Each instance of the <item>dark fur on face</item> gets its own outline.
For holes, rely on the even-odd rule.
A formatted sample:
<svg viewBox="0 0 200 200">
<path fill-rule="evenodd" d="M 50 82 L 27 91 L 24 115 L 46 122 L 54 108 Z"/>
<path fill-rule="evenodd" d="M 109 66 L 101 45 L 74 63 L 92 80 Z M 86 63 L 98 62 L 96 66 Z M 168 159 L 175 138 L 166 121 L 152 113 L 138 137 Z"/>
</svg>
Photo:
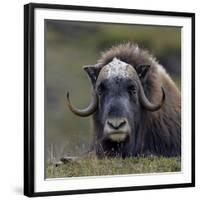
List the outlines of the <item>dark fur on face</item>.
<svg viewBox="0 0 200 200">
<path fill-rule="evenodd" d="M 181 154 L 181 95 L 173 81 L 161 65 L 157 62 L 155 58 L 146 51 L 140 49 L 137 45 L 128 43 L 113 47 L 104 53 L 95 67 L 88 67 L 86 70 L 92 82 L 94 90 L 99 95 L 99 104 L 97 110 L 93 115 L 94 137 L 93 148 L 98 156 L 120 156 L 124 157 L 129 156 L 148 155 L 176 156 Z M 116 58 L 132 66 L 137 74 L 137 79 L 126 79 L 118 77 L 102 80 L 97 84 L 98 77 L 103 67 L 109 63 L 115 58 Z M 162 97 L 161 87 L 164 88 L 166 96 L 165 103 L 158 111 L 152 112 L 145 110 L 140 104 L 138 100 L 138 91 L 137 84 L 138 80 L 142 84 L 145 94 L 150 101 L 156 104 Z M 118 126 L 122 126 L 126 128 L 124 132 L 122 132 L 123 139 L 115 140 L 105 134 L 105 125 L 106 124 L 114 129 Z M 115 125 L 115 118 L 119 119 L 120 117 L 121 122 Z"/>
<path fill-rule="evenodd" d="M 98 155 L 102 154 L 115 156 L 119 155 L 123 157 L 130 155 L 132 155 L 134 151 L 137 126 L 139 123 L 141 109 L 136 89 L 138 89 L 135 81 L 128 79 L 120 78 L 116 77 L 116 78 L 105 80 L 100 83 L 102 84 L 97 87 L 97 91 L 101 88 L 99 92 L 99 104 L 98 109 L 94 115 L 94 121 L 98 123 L 99 130 L 97 133 L 96 137 L 98 141 L 101 141 L 100 144 L 97 144 L 96 149 Z M 126 120 L 123 125 L 121 130 L 122 134 L 126 134 L 123 139 L 117 140 L 113 138 L 108 136 L 105 132 L 106 123 L 108 123 L 109 119 L 124 119 Z"/>
</svg>

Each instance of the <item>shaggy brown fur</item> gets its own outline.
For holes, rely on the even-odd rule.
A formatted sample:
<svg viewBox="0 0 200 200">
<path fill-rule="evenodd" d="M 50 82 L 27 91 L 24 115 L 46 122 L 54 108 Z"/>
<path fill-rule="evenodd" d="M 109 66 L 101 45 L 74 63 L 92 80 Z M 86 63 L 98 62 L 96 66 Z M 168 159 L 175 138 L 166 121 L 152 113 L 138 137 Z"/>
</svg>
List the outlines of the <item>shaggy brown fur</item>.
<svg viewBox="0 0 200 200">
<path fill-rule="evenodd" d="M 123 61 L 132 65 L 138 72 L 140 64 L 148 64 L 151 66 L 145 79 L 140 81 L 143 85 L 145 94 L 152 103 L 156 103 L 162 98 L 161 86 L 163 87 L 165 92 L 166 96 L 165 102 L 161 109 L 155 112 L 151 112 L 144 110 L 143 111 L 141 119 L 141 125 L 138 131 L 136 143 L 135 155 L 147 155 L 151 154 L 155 155 L 172 156 L 181 155 L 181 96 L 179 91 L 174 83 L 163 67 L 157 62 L 155 58 L 146 51 L 140 49 L 136 44 L 129 44 L 123 44 L 113 47 L 109 50 L 102 54 L 102 56 L 98 62 L 98 67 L 101 68 L 110 62 L 115 57 Z M 97 126 L 93 128 L 96 130 Z"/>
</svg>

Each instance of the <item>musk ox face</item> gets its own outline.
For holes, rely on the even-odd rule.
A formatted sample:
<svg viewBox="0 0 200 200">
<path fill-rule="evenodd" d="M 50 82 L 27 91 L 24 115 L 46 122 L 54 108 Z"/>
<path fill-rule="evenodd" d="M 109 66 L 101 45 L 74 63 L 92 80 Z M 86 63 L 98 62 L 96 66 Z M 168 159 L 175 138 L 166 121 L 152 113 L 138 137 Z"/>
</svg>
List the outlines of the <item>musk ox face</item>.
<svg viewBox="0 0 200 200">
<path fill-rule="evenodd" d="M 119 142 L 130 138 L 130 134 L 134 134 L 134 128 L 139 118 L 140 104 L 138 99 L 137 88 L 136 82 L 128 78 L 114 77 L 113 78 L 105 79 L 100 82 L 97 86 L 97 93 L 99 98 L 99 102 L 97 114 L 99 119 L 99 121 L 102 126 L 102 138 L 108 139 Z"/>
<path fill-rule="evenodd" d="M 140 116 L 143 109 L 150 111 L 158 111 L 162 106 L 165 99 L 165 94 L 162 88 L 163 96 L 161 102 L 156 105 L 152 104 L 147 98 L 145 94 L 140 80 L 145 77 L 150 66 L 146 65 L 140 66 L 140 73 L 131 65 L 116 58 L 113 58 L 113 60 L 101 68 L 97 65 L 84 67 L 84 69 L 87 73 L 92 83 L 92 99 L 90 105 L 86 108 L 82 110 L 75 108 L 71 103 L 69 97 L 69 93 L 67 94 L 68 104 L 69 107 L 72 112 L 79 116 L 85 117 L 93 114 L 95 119 L 97 136 L 96 137 L 101 143 L 101 147 L 106 155 L 123 155 L 123 151 L 127 155 L 134 147 L 134 142 L 137 131 L 137 128 L 140 122 Z"/>
<path fill-rule="evenodd" d="M 97 113 L 99 121 L 102 127 L 102 131 L 101 138 L 104 140 L 109 140 L 117 142 L 127 142 L 134 137 L 135 129 L 138 123 L 140 112 L 141 106 L 139 102 L 138 91 L 138 87 L 137 83 L 139 80 L 137 73 L 134 68 L 126 63 L 114 58 L 112 62 L 107 65 L 103 67 L 98 76 L 95 87 L 95 91 L 98 96 L 99 101 L 98 105 L 98 109 Z"/>
</svg>

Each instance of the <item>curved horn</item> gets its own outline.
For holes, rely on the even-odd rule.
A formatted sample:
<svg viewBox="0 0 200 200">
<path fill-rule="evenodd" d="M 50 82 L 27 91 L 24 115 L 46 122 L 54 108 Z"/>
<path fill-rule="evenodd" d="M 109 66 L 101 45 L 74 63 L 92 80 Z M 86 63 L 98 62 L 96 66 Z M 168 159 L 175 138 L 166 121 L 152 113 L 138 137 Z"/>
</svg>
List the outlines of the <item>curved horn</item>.
<svg viewBox="0 0 200 200">
<path fill-rule="evenodd" d="M 86 108 L 84 109 L 80 109 L 76 108 L 71 104 L 69 96 L 69 92 L 67 92 L 67 100 L 68 106 L 71 111 L 72 112 L 77 115 L 82 117 L 86 117 L 92 114 L 96 111 L 98 104 L 98 98 L 97 96 L 93 91 L 92 98 L 90 105 Z"/>
<path fill-rule="evenodd" d="M 165 99 L 165 93 L 163 87 L 161 87 L 162 91 L 162 99 L 160 103 L 158 104 L 152 104 L 147 98 L 145 94 L 142 86 L 140 82 L 139 85 L 139 98 L 140 102 L 144 108 L 148 110 L 154 112 L 152 111 L 156 111 L 160 109 L 164 103 Z"/>
</svg>

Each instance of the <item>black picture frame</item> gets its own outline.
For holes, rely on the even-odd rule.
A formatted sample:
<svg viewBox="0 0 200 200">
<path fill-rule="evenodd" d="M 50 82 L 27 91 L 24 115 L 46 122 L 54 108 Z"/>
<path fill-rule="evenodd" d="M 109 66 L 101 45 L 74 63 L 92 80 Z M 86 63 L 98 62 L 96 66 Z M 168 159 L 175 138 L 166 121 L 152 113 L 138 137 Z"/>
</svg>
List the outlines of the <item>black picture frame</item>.
<svg viewBox="0 0 200 200">
<path fill-rule="evenodd" d="M 45 4 L 38 4 L 32 3 L 30 4 L 24 5 L 24 195 L 31 197 L 41 196 L 64 195 L 81 194 L 88 193 L 111 192 L 142 190 L 155 189 L 170 188 L 193 187 L 195 186 L 195 13 L 157 11 L 147 10 L 124 9 L 118 8 L 95 7 L 79 6 L 67 5 Z M 170 184 L 166 185 L 149 185 L 128 187 L 106 188 L 92 189 L 60 191 L 35 192 L 34 171 L 34 128 L 35 108 L 34 104 L 35 92 L 34 83 L 36 78 L 34 74 L 34 68 L 35 63 L 34 58 L 34 38 L 35 28 L 34 24 L 35 16 L 34 12 L 36 8 L 66 10 L 92 11 L 114 13 L 142 14 L 154 15 L 159 16 L 169 16 L 186 17 L 191 18 L 192 24 L 191 35 L 192 33 L 192 42 L 191 40 L 192 48 L 191 56 L 192 58 L 192 89 L 192 128 L 191 132 L 192 150 L 192 164 L 191 169 L 192 179 L 191 183 Z"/>
</svg>

